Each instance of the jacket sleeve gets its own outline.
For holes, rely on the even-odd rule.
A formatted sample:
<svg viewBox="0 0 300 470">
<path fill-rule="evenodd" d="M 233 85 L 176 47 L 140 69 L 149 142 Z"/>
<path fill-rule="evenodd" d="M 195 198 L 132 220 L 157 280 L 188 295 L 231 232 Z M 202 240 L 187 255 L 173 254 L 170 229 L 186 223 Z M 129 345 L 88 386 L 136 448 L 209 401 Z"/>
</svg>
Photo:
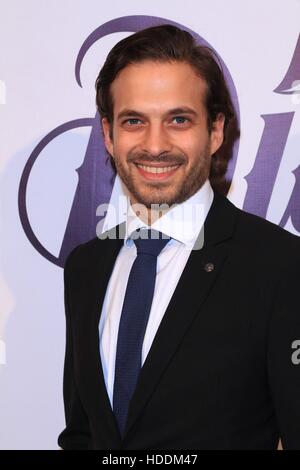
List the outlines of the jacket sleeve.
<svg viewBox="0 0 300 470">
<path fill-rule="evenodd" d="M 59 446 L 65 450 L 82 450 L 90 448 L 90 432 L 88 418 L 83 408 L 77 389 L 74 377 L 73 350 L 71 315 L 69 299 L 68 274 L 69 261 L 73 251 L 66 261 L 64 272 L 64 295 L 66 322 L 66 344 L 64 368 L 63 389 L 64 403 L 66 426 L 59 436 L 58 441 Z"/>
<path fill-rule="evenodd" d="M 278 426 L 283 448 L 289 450 L 300 450 L 300 258 L 299 253 L 295 253 L 294 259 L 284 271 L 281 277 L 276 296 L 269 328 L 268 355 L 268 369 L 270 389 L 276 413 Z"/>
</svg>

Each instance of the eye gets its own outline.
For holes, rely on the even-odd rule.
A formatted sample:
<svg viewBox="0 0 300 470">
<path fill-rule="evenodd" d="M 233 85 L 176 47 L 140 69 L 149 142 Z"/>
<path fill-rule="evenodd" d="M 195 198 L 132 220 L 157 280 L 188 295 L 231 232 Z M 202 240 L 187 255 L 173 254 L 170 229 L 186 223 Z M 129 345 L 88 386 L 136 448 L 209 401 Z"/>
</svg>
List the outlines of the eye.
<svg viewBox="0 0 300 470">
<path fill-rule="evenodd" d="M 136 125 L 142 122 L 141 121 L 141 120 L 137 118 L 129 118 L 131 119 L 126 119 L 128 120 L 124 121 L 124 124 L 128 124 L 130 126 Z"/>
<path fill-rule="evenodd" d="M 188 122 L 189 120 L 188 118 L 181 116 L 176 116 L 172 119 L 173 123 L 175 120 L 175 124 L 184 124 Z"/>
</svg>

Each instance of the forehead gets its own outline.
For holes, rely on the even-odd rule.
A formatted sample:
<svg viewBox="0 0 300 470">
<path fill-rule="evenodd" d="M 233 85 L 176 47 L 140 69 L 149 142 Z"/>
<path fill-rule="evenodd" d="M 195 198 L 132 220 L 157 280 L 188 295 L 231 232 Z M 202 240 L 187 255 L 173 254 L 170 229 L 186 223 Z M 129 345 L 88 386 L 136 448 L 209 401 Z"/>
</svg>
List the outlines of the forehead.
<svg viewBox="0 0 300 470">
<path fill-rule="evenodd" d="M 118 75 L 111 86 L 111 92 L 113 100 L 114 110 L 119 112 L 128 107 L 146 112 L 154 112 L 164 111 L 169 108 L 173 108 L 185 106 L 191 106 L 200 112 L 202 110 L 206 91 L 206 83 L 194 70 L 191 65 L 183 62 L 162 62 L 146 61 L 138 64 L 131 64 L 124 68 Z"/>
</svg>

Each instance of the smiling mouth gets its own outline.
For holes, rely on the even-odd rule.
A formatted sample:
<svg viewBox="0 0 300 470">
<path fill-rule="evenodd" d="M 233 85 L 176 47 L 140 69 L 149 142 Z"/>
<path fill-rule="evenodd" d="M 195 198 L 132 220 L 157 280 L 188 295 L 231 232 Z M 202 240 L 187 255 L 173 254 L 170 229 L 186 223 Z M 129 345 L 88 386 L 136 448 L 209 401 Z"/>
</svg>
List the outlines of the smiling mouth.
<svg viewBox="0 0 300 470">
<path fill-rule="evenodd" d="M 179 166 L 179 164 L 175 165 L 165 166 L 166 167 L 156 166 L 149 166 L 141 164 L 136 164 L 137 167 L 140 168 L 146 172 L 154 174 L 166 173 L 174 170 L 178 168 Z"/>
<path fill-rule="evenodd" d="M 174 175 L 178 169 L 181 165 L 180 164 L 160 166 L 156 165 L 147 165 L 139 163 L 135 163 L 140 175 L 145 179 L 155 181 L 159 180 L 160 181 L 165 180 Z"/>
</svg>

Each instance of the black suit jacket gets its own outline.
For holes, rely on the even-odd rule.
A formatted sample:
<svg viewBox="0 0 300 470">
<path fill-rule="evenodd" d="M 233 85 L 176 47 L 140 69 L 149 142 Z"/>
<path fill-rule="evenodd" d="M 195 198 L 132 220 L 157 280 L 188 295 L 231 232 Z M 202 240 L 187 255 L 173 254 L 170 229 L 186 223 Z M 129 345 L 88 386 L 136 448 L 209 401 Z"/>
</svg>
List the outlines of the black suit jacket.
<svg viewBox="0 0 300 470">
<path fill-rule="evenodd" d="M 101 240 L 97 238 L 77 247 L 68 258 L 65 268 L 66 346 L 64 377 L 64 395 L 66 427 L 59 437 L 59 445 L 66 449 L 276 449 L 280 436 L 285 449 L 300 449 L 300 365 L 292 361 L 293 342 L 300 338 L 300 239 L 275 225 L 237 208 L 226 198 L 216 193 L 204 226 L 204 245 L 201 250 L 192 251 L 182 275 L 162 320 L 140 374 L 138 384 L 130 404 L 125 436 L 121 439 L 105 386 L 100 356 L 98 328 L 102 305 L 110 276 L 123 240 Z M 211 263 L 214 269 L 207 269 L 207 263 Z"/>
</svg>

